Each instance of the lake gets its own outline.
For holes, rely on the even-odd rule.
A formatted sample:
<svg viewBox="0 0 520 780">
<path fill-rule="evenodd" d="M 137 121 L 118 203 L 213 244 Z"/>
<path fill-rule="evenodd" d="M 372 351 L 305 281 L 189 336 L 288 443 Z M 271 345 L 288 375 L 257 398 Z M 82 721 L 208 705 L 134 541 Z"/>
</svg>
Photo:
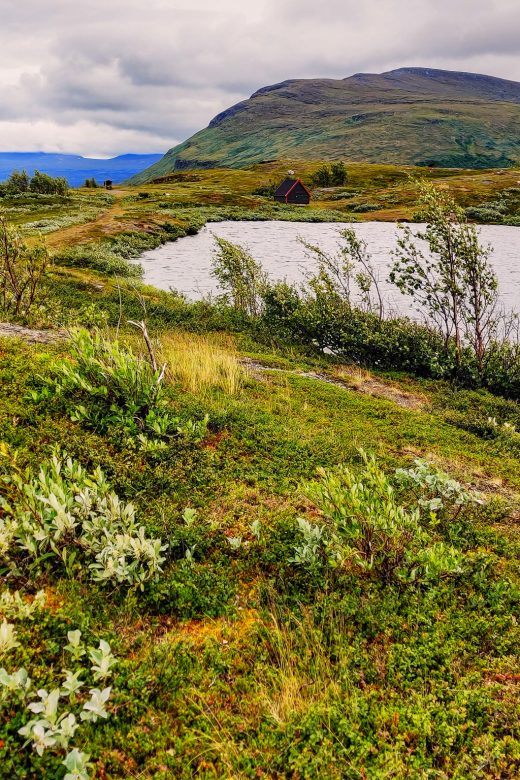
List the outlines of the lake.
<svg viewBox="0 0 520 780">
<path fill-rule="evenodd" d="M 312 244 L 317 244 L 327 252 L 334 252 L 339 240 L 339 232 L 351 224 L 331 223 L 316 223 L 227 221 L 209 224 L 195 236 L 190 236 L 166 244 L 141 256 L 145 282 L 165 290 L 174 289 L 185 294 L 191 300 L 197 299 L 218 293 L 218 286 L 210 274 L 215 235 L 247 247 L 255 259 L 260 262 L 273 280 L 301 281 L 317 267 L 314 259 L 307 256 L 306 250 L 298 241 L 299 237 Z M 499 280 L 502 303 L 506 309 L 520 309 L 520 228 L 508 226 L 482 226 L 480 230 L 481 242 L 495 247 L 491 259 Z M 395 223 L 366 222 L 354 224 L 357 235 L 367 242 L 374 266 L 378 269 L 387 309 L 411 313 L 410 304 L 386 279 L 391 262 L 391 251 L 395 246 L 398 229 Z M 416 225 L 411 228 L 418 231 L 421 227 Z"/>
</svg>

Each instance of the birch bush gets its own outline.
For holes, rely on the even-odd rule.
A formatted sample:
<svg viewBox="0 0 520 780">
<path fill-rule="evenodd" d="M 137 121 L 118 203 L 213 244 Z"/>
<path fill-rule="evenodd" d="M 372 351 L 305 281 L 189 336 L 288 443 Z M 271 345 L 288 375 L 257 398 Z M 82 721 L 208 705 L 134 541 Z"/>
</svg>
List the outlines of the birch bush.
<svg viewBox="0 0 520 780">
<path fill-rule="evenodd" d="M 9 225 L 4 217 L 0 215 L 0 311 L 15 317 L 25 317 L 38 299 L 49 263 L 49 255 L 43 242 L 31 248 L 27 246 L 19 232 Z"/>
<path fill-rule="evenodd" d="M 418 309 L 443 335 L 447 349 L 450 340 L 455 344 L 456 368 L 460 367 L 464 344 L 470 345 L 474 354 L 479 375 L 483 376 L 489 349 L 497 335 L 498 280 L 489 262 L 492 249 L 480 243 L 477 228 L 468 222 L 464 212 L 451 197 L 428 183 L 419 182 L 419 194 L 420 218 L 426 222 L 426 228 L 415 236 L 408 226 L 402 229 L 389 278 L 402 292 L 411 296 Z M 429 252 L 427 257 L 417 243 L 417 239 L 426 242 Z"/>
</svg>

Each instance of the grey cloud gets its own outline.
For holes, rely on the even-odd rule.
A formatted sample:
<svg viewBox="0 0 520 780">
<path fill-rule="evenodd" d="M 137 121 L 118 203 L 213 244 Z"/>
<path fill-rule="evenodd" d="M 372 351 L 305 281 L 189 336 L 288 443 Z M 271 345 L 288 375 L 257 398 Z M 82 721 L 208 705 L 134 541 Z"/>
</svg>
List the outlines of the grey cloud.
<svg viewBox="0 0 520 780">
<path fill-rule="evenodd" d="M 80 4 L 65 0 L 2 0 L 0 36 L 0 149 L 9 149 L 18 137 L 22 148 L 57 148 L 89 154 L 135 151 L 161 151 L 206 125 L 213 116 L 263 86 L 290 78 L 330 77 L 341 78 L 363 70 L 374 72 L 409 65 L 465 69 L 520 80 L 520 8 L 515 0 L 379 0 L 257 0 L 253 6 L 238 0 L 184 0 L 91 0 Z"/>
</svg>

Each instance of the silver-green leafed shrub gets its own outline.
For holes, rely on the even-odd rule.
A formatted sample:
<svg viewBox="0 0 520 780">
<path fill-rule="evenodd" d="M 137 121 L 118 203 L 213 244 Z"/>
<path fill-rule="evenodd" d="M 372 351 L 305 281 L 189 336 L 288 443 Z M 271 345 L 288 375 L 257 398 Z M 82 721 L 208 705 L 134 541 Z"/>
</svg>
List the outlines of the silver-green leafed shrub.
<svg viewBox="0 0 520 780">
<path fill-rule="evenodd" d="M 319 479 L 305 484 L 302 491 L 321 513 L 321 522 L 312 524 L 301 518 L 298 523 L 299 544 L 295 546 L 293 562 L 312 570 L 324 565 L 335 568 L 341 567 L 355 569 L 384 581 L 427 583 L 462 571 L 463 557 L 460 552 L 435 537 L 423 521 L 420 506 L 407 507 L 401 504 L 389 477 L 379 468 L 374 457 L 363 455 L 364 469 L 359 475 L 344 465 L 332 470 L 319 469 Z"/>
<path fill-rule="evenodd" d="M 63 759 L 61 763 L 65 768 L 64 780 L 88 780 L 90 776 L 89 756 L 72 744 L 83 723 L 95 723 L 99 720 L 105 720 L 110 716 L 107 707 L 113 687 L 106 685 L 116 661 L 108 642 L 101 640 L 98 647 L 85 647 L 81 639 L 81 631 L 68 631 L 68 643 L 63 649 L 72 668 L 64 668 L 60 676 L 49 689 L 41 688 L 35 691 L 33 683 L 24 667 L 10 672 L 4 667 L 0 667 L 0 709 L 17 712 L 22 710 L 27 717 L 24 724 L 17 732 L 25 739 L 24 746 L 29 746 L 40 756 L 48 751 Z M 18 645 L 15 625 L 4 622 L 12 638 L 11 644 L 0 656 Z"/>
<path fill-rule="evenodd" d="M 144 527 L 137 522 L 135 508 L 131 503 L 123 503 L 111 488 L 100 468 L 89 473 L 78 463 L 69 458 L 64 461 L 55 456 L 49 462 L 42 465 L 39 474 L 34 477 L 15 468 L 0 480 L 0 559 L 16 570 L 30 561 L 40 565 L 60 562 L 69 575 L 82 572 L 87 569 L 92 579 L 102 583 L 121 584 L 143 588 L 145 582 L 156 577 L 161 571 L 165 548 L 160 539 L 148 538 Z"/>
<path fill-rule="evenodd" d="M 479 493 L 467 489 L 459 482 L 444 472 L 436 468 L 424 460 L 416 459 L 413 466 L 407 469 L 397 469 L 395 473 L 395 480 L 399 486 L 413 491 L 416 496 L 418 505 L 422 508 L 437 514 L 444 513 L 451 513 L 452 518 L 460 513 L 463 507 L 484 503 L 482 497 Z"/>
</svg>

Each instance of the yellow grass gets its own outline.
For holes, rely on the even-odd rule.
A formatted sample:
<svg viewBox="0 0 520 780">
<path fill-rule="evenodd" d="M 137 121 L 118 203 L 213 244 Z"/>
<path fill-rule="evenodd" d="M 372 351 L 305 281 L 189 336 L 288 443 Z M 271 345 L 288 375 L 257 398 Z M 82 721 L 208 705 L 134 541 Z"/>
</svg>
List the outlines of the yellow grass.
<svg viewBox="0 0 520 780">
<path fill-rule="evenodd" d="M 372 378 L 372 375 L 364 369 L 355 365 L 348 366 L 339 366 L 333 368 L 333 376 L 355 387 L 359 387 Z"/>
<path fill-rule="evenodd" d="M 231 339 L 227 340 L 223 345 L 209 336 L 203 336 L 195 334 L 173 333 L 161 337 L 160 357 L 162 362 L 167 363 L 166 375 L 169 380 L 180 384 L 185 389 L 190 392 L 203 394 L 212 389 L 219 389 L 231 396 L 238 395 L 245 382 L 246 374 Z"/>
<path fill-rule="evenodd" d="M 280 623 L 276 615 L 272 614 L 272 624 L 266 625 L 274 664 L 276 671 L 270 681 L 259 681 L 259 690 L 266 713 L 272 720 L 281 725 L 286 723 L 297 714 L 302 714 L 315 704 L 339 696 L 338 677 L 341 673 L 343 658 L 338 659 L 337 666 L 332 663 L 329 651 L 324 647 L 322 635 L 310 616 L 304 613 L 300 620 L 296 620 L 292 630 Z M 340 618 L 338 625 L 343 624 Z"/>
</svg>

